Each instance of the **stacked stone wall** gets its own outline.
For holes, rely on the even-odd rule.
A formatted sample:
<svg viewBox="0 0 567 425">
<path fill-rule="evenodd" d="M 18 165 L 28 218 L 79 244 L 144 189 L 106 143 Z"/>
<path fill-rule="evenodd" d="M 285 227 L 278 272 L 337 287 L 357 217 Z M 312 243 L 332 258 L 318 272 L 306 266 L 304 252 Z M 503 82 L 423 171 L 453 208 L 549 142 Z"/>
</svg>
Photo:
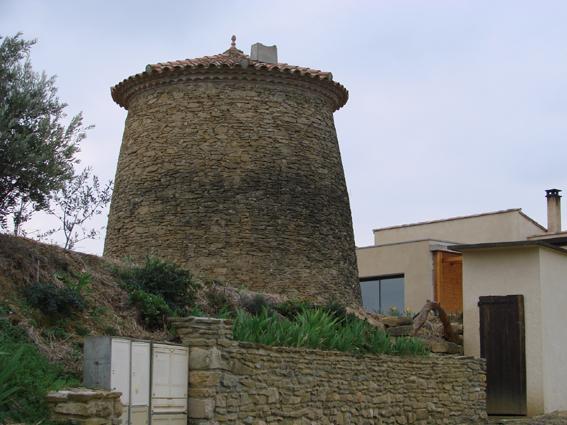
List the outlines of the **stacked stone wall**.
<svg viewBox="0 0 567 425">
<path fill-rule="evenodd" d="M 219 319 L 192 318 L 175 321 L 179 334 L 190 350 L 189 415 L 191 425 L 235 424 L 268 425 L 421 424 L 486 424 L 485 399 L 485 365 L 482 360 L 469 357 L 405 357 L 365 355 L 357 356 L 339 352 L 262 346 L 232 341 L 230 323 Z"/>
<path fill-rule="evenodd" d="M 291 297 L 324 301 L 333 299 L 355 304 L 360 302 L 351 215 L 341 159 L 333 118 L 334 104 L 317 90 L 318 83 L 305 82 L 299 77 L 271 77 L 270 82 L 254 76 L 255 81 L 241 81 L 218 75 L 215 81 L 205 76 L 173 81 L 137 92 L 130 100 L 107 230 L 105 255 L 120 258 L 128 256 L 136 260 L 152 255 L 172 260 L 202 275 L 227 281 L 256 291 L 286 294 Z"/>
<path fill-rule="evenodd" d="M 58 423 L 62 423 L 82 425 L 121 425 L 123 409 L 120 399 L 122 393 L 102 390 L 97 390 L 82 388 L 71 389 L 48 393 L 47 398 L 50 410 L 50 419 Z"/>
</svg>

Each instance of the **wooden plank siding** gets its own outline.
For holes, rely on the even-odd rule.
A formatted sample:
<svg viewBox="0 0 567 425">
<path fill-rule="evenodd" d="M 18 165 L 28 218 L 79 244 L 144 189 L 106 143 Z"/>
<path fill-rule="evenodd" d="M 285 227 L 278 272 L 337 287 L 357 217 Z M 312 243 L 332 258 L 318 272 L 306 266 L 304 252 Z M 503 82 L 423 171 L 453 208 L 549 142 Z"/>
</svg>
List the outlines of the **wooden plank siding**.
<svg viewBox="0 0 567 425">
<path fill-rule="evenodd" d="M 434 251 L 434 295 L 435 299 L 447 313 L 462 313 L 463 309 L 462 271 L 462 254 L 444 251 Z"/>
</svg>

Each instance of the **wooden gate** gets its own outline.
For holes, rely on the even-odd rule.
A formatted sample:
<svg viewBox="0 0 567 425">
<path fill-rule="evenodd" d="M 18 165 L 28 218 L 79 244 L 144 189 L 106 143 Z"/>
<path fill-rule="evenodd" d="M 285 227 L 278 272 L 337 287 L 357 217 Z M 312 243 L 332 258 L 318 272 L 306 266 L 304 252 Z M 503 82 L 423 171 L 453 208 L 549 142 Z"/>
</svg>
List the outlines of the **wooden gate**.
<svg viewBox="0 0 567 425">
<path fill-rule="evenodd" d="M 489 415 L 526 415 L 526 379 L 525 346 L 524 303 L 523 295 L 510 295 L 508 296 L 487 296 L 479 298 L 481 357 L 485 358 L 487 363 L 487 411 Z"/>
</svg>

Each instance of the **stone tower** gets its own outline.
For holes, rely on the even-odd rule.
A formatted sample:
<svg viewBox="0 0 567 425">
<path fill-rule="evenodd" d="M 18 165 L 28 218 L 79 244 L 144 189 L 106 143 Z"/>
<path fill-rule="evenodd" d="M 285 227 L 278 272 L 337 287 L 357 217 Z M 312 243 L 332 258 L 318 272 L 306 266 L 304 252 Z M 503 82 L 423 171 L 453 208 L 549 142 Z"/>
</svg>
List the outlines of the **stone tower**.
<svg viewBox="0 0 567 425">
<path fill-rule="evenodd" d="M 350 207 L 332 113 L 347 103 L 348 91 L 334 80 L 331 73 L 277 62 L 276 48 L 254 44 L 251 57 L 236 48 L 234 35 L 230 48 L 221 55 L 147 65 L 145 72 L 129 77 L 112 88 L 112 98 L 128 111 L 118 165 L 105 242 L 105 255 L 118 258 L 129 256 L 138 261 L 148 254 L 172 260 L 198 274 L 256 290 L 321 301 L 333 299 L 348 303 L 359 303 L 360 299 Z"/>
</svg>

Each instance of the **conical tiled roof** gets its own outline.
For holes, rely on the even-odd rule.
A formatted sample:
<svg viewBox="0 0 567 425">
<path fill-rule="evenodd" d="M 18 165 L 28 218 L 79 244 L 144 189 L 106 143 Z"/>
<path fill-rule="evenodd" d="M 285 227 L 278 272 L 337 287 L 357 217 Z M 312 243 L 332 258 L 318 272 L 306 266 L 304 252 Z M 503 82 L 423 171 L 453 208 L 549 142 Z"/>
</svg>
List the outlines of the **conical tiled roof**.
<svg viewBox="0 0 567 425">
<path fill-rule="evenodd" d="M 206 56 L 199 58 L 165 62 L 147 66 L 145 71 L 156 72 L 186 68 L 211 67 L 219 67 L 228 66 L 229 68 L 238 67 L 252 67 L 259 70 L 263 69 L 294 73 L 301 75 L 305 75 L 321 79 L 332 80 L 332 73 L 310 68 L 291 65 L 284 63 L 267 63 L 250 59 L 250 57 L 234 46 L 232 46 L 223 53 L 211 56 Z"/>
<path fill-rule="evenodd" d="M 130 89 L 139 83 L 154 80 L 166 75 L 177 73 L 179 74 L 219 70 L 263 71 L 293 75 L 318 81 L 331 85 L 336 91 L 338 96 L 336 108 L 342 107 L 348 99 L 348 91 L 339 83 L 333 81 L 332 73 L 310 68 L 291 65 L 284 63 L 270 63 L 253 60 L 236 47 L 233 39 L 232 47 L 220 54 L 191 59 L 187 59 L 150 64 L 146 66 L 145 72 L 131 76 L 111 88 L 112 98 L 121 106 L 127 108 L 128 99 L 132 93 Z"/>
</svg>

